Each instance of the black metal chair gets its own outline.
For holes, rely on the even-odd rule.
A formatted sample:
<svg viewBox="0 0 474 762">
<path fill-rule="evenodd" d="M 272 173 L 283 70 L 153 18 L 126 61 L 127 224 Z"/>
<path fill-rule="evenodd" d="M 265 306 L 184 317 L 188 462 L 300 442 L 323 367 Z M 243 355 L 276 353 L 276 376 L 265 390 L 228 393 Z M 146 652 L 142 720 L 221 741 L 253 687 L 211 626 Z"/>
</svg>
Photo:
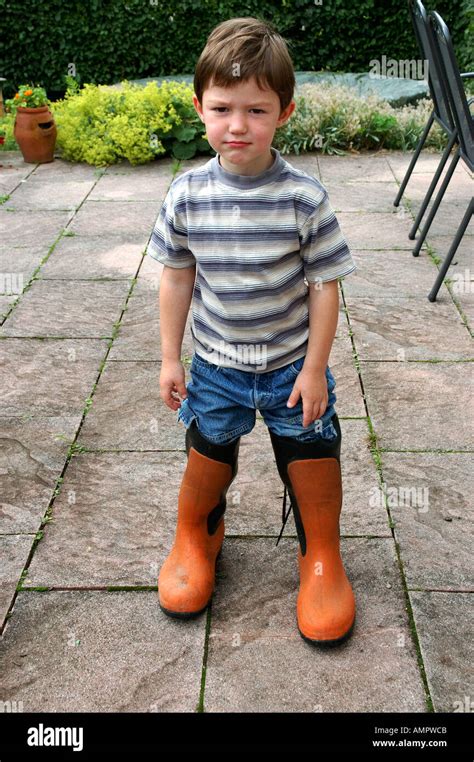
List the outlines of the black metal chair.
<svg viewBox="0 0 474 762">
<path fill-rule="evenodd" d="M 432 37 L 440 65 L 440 71 L 449 100 L 456 129 L 458 146 L 422 231 L 417 246 L 418 252 L 427 233 L 459 160 L 462 159 L 472 173 L 474 170 L 474 119 L 470 111 L 469 104 L 474 99 L 467 100 L 448 28 L 438 12 L 429 12 L 429 22 L 433 33 Z M 455 237 L 442 265 L 435 283 L 428 297 L 431 302 L 435 301 L 439 289 L 474 211 L 474 199 L 471 197 L 463 219 L 457 230 Z"/>
<path fill-rule="evenodd" d="M 456 130 L 451 111 L 449 100 L 439 68 L 439 63 L 436 57 L 432 38 L 432 31 L 428 22 L 426 10 L 420 0 L 408 0 L 409 8 L 415 35 L 423 60 L 428 61 L 428 83 L 430 94 L 433 104 L 433 109 L 418 144 L 394 202 L 394 206 L 398 207 L 417 160 L 433 124 L 437 122 L 449 138 L 435 174 L 421 206 L 418 214 L 409 234 L 409 238 L 413 240 L 437 184 L 456 140 Z"/>
</svg>

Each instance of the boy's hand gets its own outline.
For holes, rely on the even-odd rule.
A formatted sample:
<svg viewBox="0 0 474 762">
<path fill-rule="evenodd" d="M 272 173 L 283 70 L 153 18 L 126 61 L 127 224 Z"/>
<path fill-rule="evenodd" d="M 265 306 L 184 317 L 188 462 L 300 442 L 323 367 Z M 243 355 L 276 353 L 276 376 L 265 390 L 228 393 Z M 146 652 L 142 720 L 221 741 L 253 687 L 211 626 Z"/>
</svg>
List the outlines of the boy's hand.
<svg viewBox="0 0 474 762">
<path fill-rule="evenodd" d="M 172 360 L 162 360 L 160 378 L 160 397 L 170 409 L 175 411 L 182 405 L 178 398 L 179 396 L 183 399 L 187 397 L 187 392 L 185 384 L 185 371 L 181 362 Z"/>
<path fill-rule="evenodd" d="M 326 371 L 318 372 L 303 368 L 298 375 L 287 403 L 287 407 L 292 407 L 297 403 L 300 396 L 302 397 L 303 409 L 303 427 L 307 427 L 325 413 L 328 402 L 327 382 L 325 372 Z"/>
</svg>

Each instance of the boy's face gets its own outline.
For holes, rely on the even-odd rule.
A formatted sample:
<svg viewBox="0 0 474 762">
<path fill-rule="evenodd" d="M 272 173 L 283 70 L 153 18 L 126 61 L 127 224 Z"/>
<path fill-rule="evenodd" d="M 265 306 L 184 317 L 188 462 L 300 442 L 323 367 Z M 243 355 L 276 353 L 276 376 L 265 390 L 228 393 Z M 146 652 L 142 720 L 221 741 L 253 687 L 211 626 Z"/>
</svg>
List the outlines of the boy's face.
<svg viewBox="0 0 474 762">
<path fill-rule="evenodd" d="M 256 80 L 252 78 L 246 82 L 239 82 L 233 87 L 215 87 L 212 82 L 204 91 L 201 105 L 194 93 L 193 102 L 196 110 L 206 127 L 207 138 L 213 149 L 220 154 L 220 161 L 223 168 L 228 171 L 245 175 L 253 175 L 261 173 L 272 165 L 273 161 L 270 149 L 276 128 L 284 124 L 294 111 L 296 102 L 292 101 L 284 112 L 280 113 L 280 103 L 278 95 L 272 90 L 261 90 L 258 86 Z M 240 141 L 241 145 L 233 144 Z"/>
</svg>

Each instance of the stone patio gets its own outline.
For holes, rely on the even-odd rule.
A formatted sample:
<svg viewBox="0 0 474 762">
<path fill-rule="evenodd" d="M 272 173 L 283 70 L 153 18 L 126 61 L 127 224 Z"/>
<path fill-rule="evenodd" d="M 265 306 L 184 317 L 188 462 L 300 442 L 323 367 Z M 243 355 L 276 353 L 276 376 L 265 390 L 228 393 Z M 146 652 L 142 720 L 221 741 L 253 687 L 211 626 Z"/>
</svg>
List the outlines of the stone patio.
<svg viewBox="0 0 474 762">
<path fill-rule="evenodd" d="M 408 232 L 440 157 L 422 153 L 399 211 L 392 206 L 411 154 L 392 152 L 342 157 L 311 155 L 284 157 L 325 183 L 359 270 L 340 282 L 340 320 L 329 363 L 337 381 L 337 409 L 343 431 L 341 549 L 356 596 L 357 618 L 353 635 L 345 644 L 326 652 L 303 642 L 296 627 L 297 537 L 292 517 L 277 548 L 283 490 L 266 428 L 260 416 L 252 433 L 242 438 L 238 474 L 229 491 L 225 540 L 211 609 L 196 620 L 184 622 L 167 618 L 159 609 L 155 581 L 174 537 L 178 491 L 186 462 L 183 427 L 159 398 L 160 348 L 158 294 L 161 265 L 144 255 L 153 225 L 172 177 L 172 161 L 164 158 L 146 166 L 116 165 L 106 170 L 55 160 L 52 164 L 26 165 L 18 152 L 0 153 L 0 195 L 10 196 L 0 208 L 2 294 L 0 300 L 3 381 L 0 466 L 3 487 L 0 520 L 1 701 L 22 702 L 24 712 L 197 712 L 453 712 L 472 705 L 472 591 L 473 396 L 472 331 L 474 312 L 473 227 L 469 228 L 435 304 L 426 299 L 438 271 L 433 255 L 444 258 L 472 193 L 472 178 L 460 161 L 419 258 L 412 257 Z M 182 351 L 188 379 L 193 345 L 188 322 Z M 208 156 L 182 163 L 179 173 L 206 162 Z"/>
</svg>

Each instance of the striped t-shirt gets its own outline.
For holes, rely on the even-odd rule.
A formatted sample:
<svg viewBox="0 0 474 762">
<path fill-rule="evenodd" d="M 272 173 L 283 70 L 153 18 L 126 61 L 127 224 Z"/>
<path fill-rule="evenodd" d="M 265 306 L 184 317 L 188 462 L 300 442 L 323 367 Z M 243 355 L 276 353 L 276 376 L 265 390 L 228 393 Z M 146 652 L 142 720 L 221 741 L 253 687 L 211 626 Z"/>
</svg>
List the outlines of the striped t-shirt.
<svg viewBox="0 0 474 762">
<path fill-rule="evenodd" d="M 274 161 L 271 167 L 258 175 L 248 176 L 231 173 L 221 166 L 218 154 L 203 165 L 178 176 L 171 184 L 155 224 L 147 253 L 167 267 L 184 268 L 197 265 L 193 292 L 191 330 L 195 353 L 211 363 L 257 373 L 272 371 L 295 361 L 306 354 L 309 333 L 308 284 L 329 281 L 353 272 L 356 267 L 323 185 L 312 176 L 292 166 L 272 147 Z"/>
</svg>

